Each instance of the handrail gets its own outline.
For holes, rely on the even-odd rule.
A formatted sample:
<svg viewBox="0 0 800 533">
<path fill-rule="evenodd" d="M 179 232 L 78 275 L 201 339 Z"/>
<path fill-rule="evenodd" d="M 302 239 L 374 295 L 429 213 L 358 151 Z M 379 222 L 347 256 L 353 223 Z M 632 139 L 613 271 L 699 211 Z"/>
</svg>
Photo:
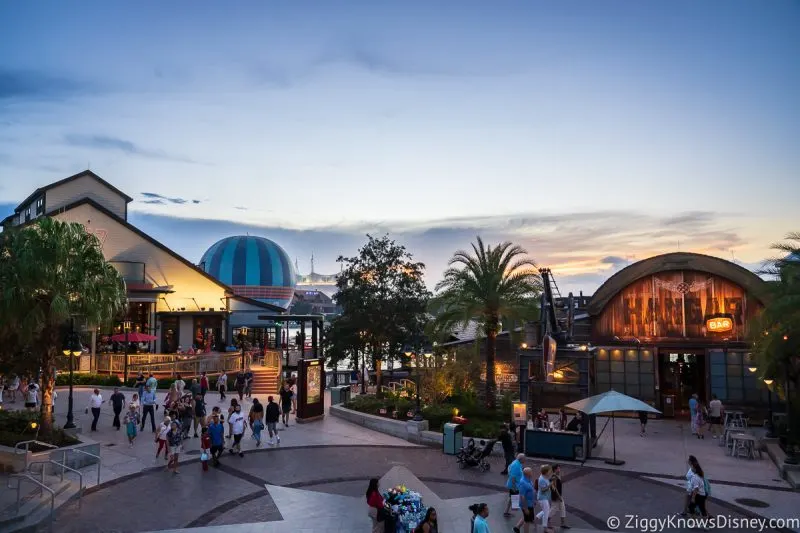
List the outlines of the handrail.
<svg viewBox="0 0 800 533">
<path fill-rule="evenodd" d="M 44 480 L 45 470 L 45 465 L 51 464 L 61 467 L 61 476 L 60 476 L 62 483 L 64 480 L 64 475 L 65 469 L 75 473 L 79 476 L 79 498 L 82 498 L 84 485 L 83 478 L 83 473 L 76 469 L 70 467 L 65 464 L 50 459 L 46 461 L 37 461 L 29 463 L 26 469 L 26 472 L 31 475 L 35 475 L 31 470 L 31 466 L 38 464 L 42 464 L 42 480 Z"/>
<path fill-rule="evenodd" d="M 15 444 L 14 448 L 15 450 L 15 454 L 21 453 L 16 450 L 21 449 L 21 445 L 25 445 L 25 453 L 29 452 L 29 444 L 35 444 L 49 448 L 53 449 L 57 449 L 59 447 L 45 442 L 40 441 L 33 439 L 35 440 L 21 441 Z"/>
<path fill-rule="evenodd" d="M 19 515 L 21 494 L 21 484 L 23 480 L 27 480 L 39 486 L 42 490 L 43 495 L 45 490 L 50 493 L 51 499 L 51 503 L 50 520 L 53 520 L 54 513 L 55 491 L 43 483 L 38 481 L 29 474 L 12 474 L 6 487 L 10 489 L 10 479 L 14 478 L 18 478 L 17 491 L 16 511 Z"/>
<path fill-rule="evenodd" d="M 63 461 L 66 464 L 66 455 L 68 452 L 72 452 L 85 455 L 93 458 L 97 459 L 97 485 L 100 485 L 101 470 L 101 466 L 102 460 L 100 456 L 78 449 L 71 449 L 69 450 L 64 450 Z"/>
</svg>

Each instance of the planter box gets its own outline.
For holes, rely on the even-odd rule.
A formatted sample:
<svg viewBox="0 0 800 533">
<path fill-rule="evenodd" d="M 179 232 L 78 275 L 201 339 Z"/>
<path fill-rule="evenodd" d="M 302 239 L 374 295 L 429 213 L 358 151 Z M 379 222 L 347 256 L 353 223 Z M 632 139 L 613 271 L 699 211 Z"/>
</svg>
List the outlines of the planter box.
<svg viewBox="0 0 800 533">
<path fill-rule="evenodd" d="M 355 424 L 383 433 L 407 440 L 419 441 L 422 434 L 426 432 L 428 426 L 426 421 L 415 423 L 413 427 L 409 428 L 410 421 L 393 419 L 369 414 L 347 409 L 339 405 L 332 405 L 329 409 L 329 414 L 343 419 Z"/>
<path fill-rule="evenodd" d="M 97 459 L 80 453 L 73 453 L 72 450 L 79 450 L 99 456 L 100 452 L 100 443 L 80 435 L 75 435 L 80 442 L 74 445 L 37 452 L 15 453 L 15 448 L 0 446 L 0 470 L 17 473 L 23 471 L 26 465 L 33 462 L 53 460 L 75 469 L 80 469 L 86 466 L 96 464 Z M 57 470 L 56 465 L 51 465 L 50 474 Z M 66 451 L 66 463 L 64 460 Z"/>
</svg>

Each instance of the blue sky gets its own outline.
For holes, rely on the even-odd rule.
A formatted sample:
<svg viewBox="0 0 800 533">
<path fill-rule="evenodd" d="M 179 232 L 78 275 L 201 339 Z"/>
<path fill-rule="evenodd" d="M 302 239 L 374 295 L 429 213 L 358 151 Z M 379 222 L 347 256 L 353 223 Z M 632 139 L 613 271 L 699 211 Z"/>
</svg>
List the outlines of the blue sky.
<svg viewBox="0 0 800 533">
<path fill-rule="evenodd" d="M 2 2 L 0 10 L 0 204 L 15 204 L 37 187 L 89 167 L 135 198 L 130 220 L 194 261 L 220 236 L 248 232 L 275 238 L 307 269 L 312 252 L 319 270 L 336 272 L 335 256 L 353 254 L 367 232 L 391 232 L 428 265 L 432 281 L 438 278 L 449 255 L 479 234 L 491 242 L 508 239 L 522 244 L 540 264 L 552 267 L 566 287 L 591 291 L 615 269 L 632 260 L 679 249 L 704 252 L 754 265 L 769 255 L 768 245 L 800 227 L 796 206 L 800 193 L 800 61 L 800 4 L 791 1 L 549 2 L 364 1 L 356 2 L 54 2 Z"/>
</svg>

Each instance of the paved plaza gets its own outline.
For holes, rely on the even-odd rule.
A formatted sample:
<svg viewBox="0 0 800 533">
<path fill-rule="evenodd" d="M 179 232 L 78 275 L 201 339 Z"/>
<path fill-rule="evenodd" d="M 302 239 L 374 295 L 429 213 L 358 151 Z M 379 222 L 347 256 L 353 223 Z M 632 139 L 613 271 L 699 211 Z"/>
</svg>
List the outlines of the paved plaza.
<svg viewBox="0 0 800 533">
<path fill-rule="evenodd" d="M 189 439 L 179 476 L 164 471 L 163 460 L 155 461 L 152 434 L 148 428 L 130 449 L 123 431 L 112 430 L 110 409 L 104 409 L 98 433 L 88 433 L 90 417 L 83 412 L 89 391 L 79 390 L 75 407 L 85 434 L 101 442 L 103 462 L 101 485 L 88 490 L 81 502 L 73 501 L 59 509 L 52 531 L 70 533 L 158 531 L 197 528 L 197 532 L 225 529 L 234 532 L 341 532 L 370 531 L 363 495 L 370 477 L 380 477 L 384 487 L 401 482 L 422 493 L 426 504 L 438 508 L 443 531 L 468 531 L 470 503 L 488 502 L 492 531 L 511 531 L 511 523 L 502 517 L 505 495 L 501 459 L 492 457 L 492 471 L 459 470 L 453 457 L 443 455 L 440 450 L 419 446 L 327 416 L 323 421 L 282 429 L 280 447 L 255 447 L 254 440 L 245 439 L 245 457 L 226 455 L 220 468 L 203 472 L 199 460 L 199 439 Z M 709 512 L 737 518 L 752 517 L 795 517 L 800 496 L 777 478 L 777 470 L 767 457 L 753 461 L 729 457 L 708 437 L 703 442 L 688 435 L 684 424 L 674 421 L 652 421 L 646 438 L 639 437 L 637 421 L 619 418 L 616 423 L 617 455 L 627 462 L 621 467 L 610 467 L 601 460 L 563 466 L 570 526 L 582 529 L 607 529 L 608 517 L 631 515 L 663 519 L 681 510 L 686 456 L 694 453 L 706 470 L 713 487 Z M 594 453 L 602 457 L 611 455 L 609 426 Z M 60 391 L 57 410 L 60 417 L 65 415 L 66 393 Z M 530 466 L 538 466 L 542 461 L 528 459 Z M 208 395 L 212 407 L 217 396 Z"/>
</svg>

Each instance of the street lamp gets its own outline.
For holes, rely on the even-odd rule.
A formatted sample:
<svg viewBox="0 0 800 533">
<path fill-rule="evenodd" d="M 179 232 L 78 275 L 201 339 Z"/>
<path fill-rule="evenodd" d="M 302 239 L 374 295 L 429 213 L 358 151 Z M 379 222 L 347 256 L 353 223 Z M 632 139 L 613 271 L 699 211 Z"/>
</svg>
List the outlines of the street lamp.
<svg viewBox="0 0 800 533">
<path fill-rule="evenodd" d="M 410 357 L 413 355 L 415 356 L 416 376 L 415 390 L 416 394 L 416 406 L 413 421 L 420 422 L 424 420 L 422 415 L 420 393 L 420 357 L 429 358 L 432 354 L 430 350 L 426 350 L 420 345 L 417 349 L 407 346 L 404 350 L 406 356 Z"/>
<path fill-rule="evenodd" d="M 241 367 L 243 371 L 245 368 L 245 341 L 249 331 L 248 327 L 244 326 L 239 328 L 239 333 L 240 349 L 242 353 L 241 356 Z"/>
<path fill-rule="evenodd" d="M 766 437 L 769 438 L 775 438 L 773 418 L 773 412 L 772 399 L 771 386 L 773 383 L 773 379 L 764 378 L 763 381 L 767 387 L 768 391 L 768 404 L 769 412 L 768 425 L 767 427 L 768 431 Z"/>
<path fill-rule="evenodd" d="M 129 369 L 129 334 L 131 327 L 131 321 L 126 319 L 122 322 L 123 329 L 125 333 L 125 345 L 124 374 L 123 387 L 127 382 L 128 375 Z"/>
<path fill-rule="evenodd" d="M 74 369 L 73 358 L 81 355 L 83 351 L 79 336 L 74 330 L 74 322 L 68 335 L 67 335 L 62 352 L 69 360 L 69 384 L 68 405 L 67 420 L 64 429 L 71 429 L 75 428 L 73 410 L 73 391 Z"/>
</svg>

